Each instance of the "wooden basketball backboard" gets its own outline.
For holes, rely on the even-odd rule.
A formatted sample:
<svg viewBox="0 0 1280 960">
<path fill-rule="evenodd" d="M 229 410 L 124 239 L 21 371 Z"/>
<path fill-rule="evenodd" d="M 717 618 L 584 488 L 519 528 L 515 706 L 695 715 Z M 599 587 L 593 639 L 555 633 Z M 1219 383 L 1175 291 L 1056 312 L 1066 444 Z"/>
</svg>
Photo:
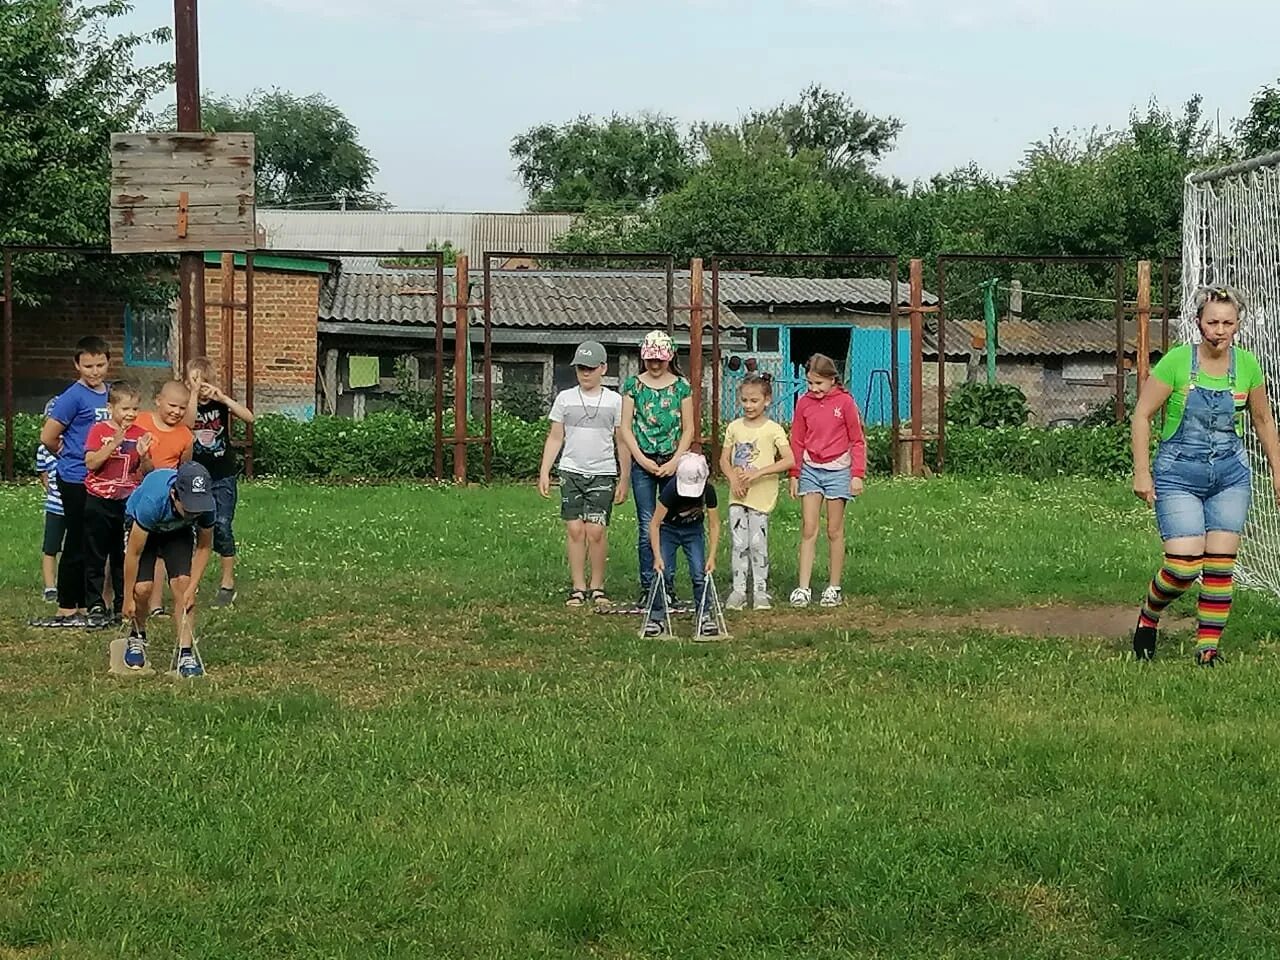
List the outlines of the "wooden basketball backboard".
<svg viewBox="0 0 1280 960">
<path fill-rule="evenodd" d="M 111 244 L 113 253 L 142 253 L 252 250 L 256 248 L 254 186 L 255 141 L 252 133 L 191 133 L 111 134 L 112 173 L 110 207 Z"/>
</svg>

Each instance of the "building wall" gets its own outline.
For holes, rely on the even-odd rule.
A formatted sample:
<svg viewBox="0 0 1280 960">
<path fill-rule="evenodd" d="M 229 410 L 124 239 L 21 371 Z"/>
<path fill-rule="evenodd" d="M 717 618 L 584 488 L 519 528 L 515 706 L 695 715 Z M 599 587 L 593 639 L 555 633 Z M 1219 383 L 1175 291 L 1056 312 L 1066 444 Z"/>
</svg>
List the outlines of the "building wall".
<svg viewBox="0 0 1280 960">
<path fill-rule="evenodd" d="M 317 323 L 321 278 L 318 274 L 260 270 L 255 271 L 254 304 L 254 407 L 256 413 L 277 412 L 308 420 L 316 413 Z M 223 345 L 226 340 L 221 310 L 217 305 L 221 297 L 222 272 L 218 265 L 205 266 L 206 338 L 208 355 L 219 371 L 219 379 L 225 379 Z M 245 316 L 243 309 L 234 311 L 232 359 L 234 370 L 231 391 L 243 399 L 246 381 Z M 235 302 L 244 301 L 244 269 L 235 269 Z"/>
<path fill-rule="evenodd" d="M 143 388 L 144 402 L 148 402 L 158 385 L 173 375 L 171 367 L 128 364 L 125 358 L 125 305 L 123 301 L 88 298 L 78 298 L 37 308 L 14 304 L 14 399 L 17 412 L 40 413 L 48 401 L 77 378 L 73 357 L 75 343 L 83 337 L 93 335 L 104 338 L 110 346 L 111 360 L 108 377 L 113 380 L 127 379 L 139 384 Z"/>
</svg>

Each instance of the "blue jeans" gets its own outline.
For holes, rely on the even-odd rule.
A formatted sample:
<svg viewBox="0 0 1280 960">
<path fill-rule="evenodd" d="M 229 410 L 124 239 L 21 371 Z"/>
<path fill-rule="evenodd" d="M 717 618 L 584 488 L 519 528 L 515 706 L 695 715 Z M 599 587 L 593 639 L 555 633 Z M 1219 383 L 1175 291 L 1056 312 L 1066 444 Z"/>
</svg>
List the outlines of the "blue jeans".
<svg viewBox="0 0 1280 960">
<path fill-rule="evenodd" d="M 1155 511 L 1162 540 L 1205 536 L 1207 532 L 1220 531 L 1237 534 L 1243 531 L 1251 503 L 1251 472 L 1244 448 L 1217 456 L 1207 456 L 1200 452 L 1190 453 L 1181 447 L 1171 444 L 1160 449 L 1153 466 L 1156 497 Z"/>
<path fill-rule="evenodd" d="M 212 479 L 212 492 L 215 503 L 215 519 L 213 533 L 213 541 L 214 551 L 221 557 L 227 558 L 236 556 L 236 545 L 232 527 L 238 496 L 236 475 Z"/>
<path fill-rule="evenodd" d="M 679 553 L 683 552 L 689 567 L 695 610 L 701 610 L 706 586 L 706 551 L 703 524 L 699 522 L 695 524 L 674 525 L 664 523 L 660 529 L 660 548 L 664 565 L 664 583 L 667 595 L 671 597 L 674 593 L 676 567 Z M 655 602 L 652 619 L 661 619 L 665 617 L 666 610 L 661 592 Z"/>
<path fill-rule="evenodd" d="M 649 535 L 650 523 L 654 514 L 661 485 L 667 482 L 649 473 L 633 462 L 631 466 L 631 489 L 635 504 L 638 528 L 637 550 L 639 576 L 642 592 L 647 595 L 653 584 L 653 557 Z"/>
</svg>

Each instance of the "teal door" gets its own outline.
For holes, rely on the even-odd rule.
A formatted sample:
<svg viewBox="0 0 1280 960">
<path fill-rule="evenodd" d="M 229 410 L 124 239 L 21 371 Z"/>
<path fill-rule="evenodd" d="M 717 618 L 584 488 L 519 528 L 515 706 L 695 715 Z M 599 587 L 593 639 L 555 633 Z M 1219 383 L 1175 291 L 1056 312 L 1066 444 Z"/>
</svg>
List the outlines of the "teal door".
<svg viewBox="0 0 1280 960">
<path fill-rule="evenodd" d="M 886 329 L 854 327 L 851 332 L 849 354 L 846 363 L 847 376 L 846 385 L 858 406 L 865 423 L 880 426 L 891 425 L 893 412 L 891 331 Z M 901 421 L 909 418 L 910 334 L 909 330 L 898 330 L 898 415 Z"/>
</svg>

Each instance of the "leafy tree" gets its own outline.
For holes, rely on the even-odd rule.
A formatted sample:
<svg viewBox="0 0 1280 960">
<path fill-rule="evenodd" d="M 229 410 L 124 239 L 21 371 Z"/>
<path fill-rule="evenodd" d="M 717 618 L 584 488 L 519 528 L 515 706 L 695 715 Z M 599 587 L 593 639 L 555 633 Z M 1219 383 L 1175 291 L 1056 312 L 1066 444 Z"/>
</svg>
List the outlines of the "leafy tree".
<svg viewBox="0 0 1280 960">
<path fill-rule="evenodd" d="M 616 210 L 634 209 L 651 203 L 658 197 L 681 187 L 689 176 L 693 164 L 692 145 L 670 118 L 658 116 L 625 117 L 615 114 L 601 121 L 587 115 L 560 126 L 543 123 L 514 138 L 510 153 L 517 163 L 517 172 L 530 197 L 531 211 L 582 212 L 590 206 L 610 206 Z"/>
<path fill-rule="evenodd" d="M 314 209 L 384 209 L 386 200 L 371 189 L 377 167 L 369 151 L 359 143 L 358 130 L 338 106 L 319 93 L 301 97 L 285 91 L 275 90 L 268 92 L 257 91 L 239 100 L 226 97 L 207 98 L 202 105 L 202 124 L 211 131 L 242 131 L 255 133 L 257 206 L 269 207 L 306 207 Z"/>
<path fill-rule="evenodd" d="M 746 153 L 766 155 L 780 152 L 792 158 L 810 157 L 824 176 L 836 184 L 886 185 L 871 173 L 871 166 L 892 148 L 904 124 L 894 118 L 877 118 L 856 107 L 848 96 L 833 92 L 815 84 L 803 89 L 797 102 L 780 104 L 768 110 L 754 111 L 737 124 L 704 124 L 699 127 L 699 138 L 710 153 L 731 143 Z"/>
<path fill-rule="evenodd" d="M 1248 114 L 1236 124 L 1235 131 L 1241 152 L 1246 156 L 1255 156 L 1280 150 L 1280 86 L 1263 85 L 1252 100 Z"/>
<path fill-rule="evenodd" d="M 171 65 L 138 66 L 134 59 L 146 45 L 168 41 L 168 29 L 114 35 L 111 22 L 131 10 L 123 0 L 6 0 L 0 4 L 0 241 L 11 244 L 48 244 L 102 247 L 107 246 L 110 185 L 109 134 L 142 128 L 149 120 L 144 106 L 173 80 Z M 21 255 L 14 262 L 16 296 L 28 302 L 45 301 L 70 282 L 107 290 L 133 287 L 146 266 L 142 258 L 83 258 L 46 255 Z"/>
</svg>

